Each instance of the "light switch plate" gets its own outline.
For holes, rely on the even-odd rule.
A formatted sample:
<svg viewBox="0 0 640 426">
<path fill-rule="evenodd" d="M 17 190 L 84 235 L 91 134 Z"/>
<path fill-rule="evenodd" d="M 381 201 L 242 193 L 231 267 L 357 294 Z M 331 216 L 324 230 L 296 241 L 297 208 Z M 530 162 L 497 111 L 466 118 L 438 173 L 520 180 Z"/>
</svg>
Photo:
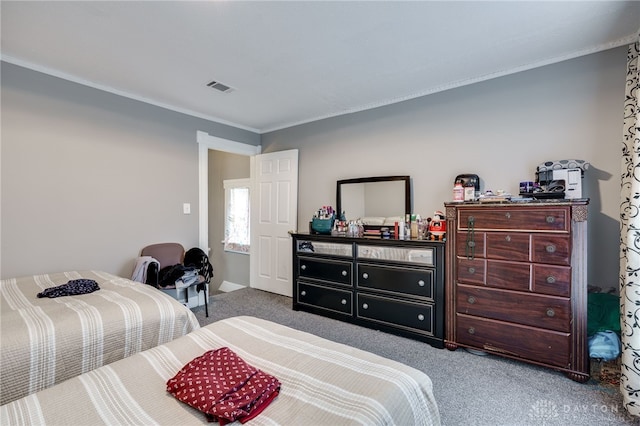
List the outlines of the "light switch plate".
<svg viewBox="0 0 640 426">
<path fill-rule="evenodd" d="M 183 203 L 183 213 L 186 214 L 190 214 L 191 212 L 191 208 L 190 203 Z"/>
</svg>

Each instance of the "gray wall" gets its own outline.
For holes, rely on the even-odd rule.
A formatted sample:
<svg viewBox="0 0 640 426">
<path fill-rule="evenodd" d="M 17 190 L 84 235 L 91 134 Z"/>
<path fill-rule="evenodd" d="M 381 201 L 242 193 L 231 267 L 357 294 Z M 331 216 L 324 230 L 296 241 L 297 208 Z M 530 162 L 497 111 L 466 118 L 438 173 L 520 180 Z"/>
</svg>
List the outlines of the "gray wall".
<svg viewBox="0 0 640 426">
<path fill-rule="evenodd" d="M 533 180 L 536 166 L 544 161 L 575 158 L 589 161 L 593 167 L 585 173 L 586 195 L 591 198 L 589 213 L 589 284 L 606 288 L 617 285 L 619 250 L 619 197 L 623 106 L 625 80 L 626 46 L 389 106 L 311 123 L 263 135 L 262 144 L 264 153 L 293 148 L 299 149 L 299 198 L 298 223 L 305 225 L 319 207 L 329 204 L 335 206 L 335 182 L 340 179 L 385 175 L 408 175 L 412 176 L 413 212 L 427 217 L 443 207 L 443 202 L 452 199 L 452 189 L 455 176 L 462 173 L 477 173 L 481 178 L 482 189 L 502 189 L 517 194 L 520 180 Z"/>
<path fill-rule="evenodd" d="M 195 131 L 200 130 L 219 137 L 255 145 L 260 144 L 260 135 L 217 123 L 192 117 L 111 94 L 2 62 L 1 69 L 1 246 L 0 277 L 7 277 L 75 269 L 98 269 L 124 276 L 131 276 L 134 260 L 143 246 L 157 242 L 176 241 L 188 248 L 198 245 L 198 150 Z M 191 215 L 182 214 L 182 203 L 191 203 Z"/>
<path fill-rule="evenodd" d="M 211 282 L 211 289 L 217 290 L 223 280 L 240 285 L 249 286 L 250 282 L 250 259 L 249 255 L 230 252 L 225 252 L 221 243 L 224 239 L 224 195 L 223 180 L 228 179 L 250 178 L 250 157 L 214 150 L 209 150 L 208 160 L 209 182 L 209 244 L 211 248 L 210 260 L 214 269 L 214 276 Z"/>
</svg>

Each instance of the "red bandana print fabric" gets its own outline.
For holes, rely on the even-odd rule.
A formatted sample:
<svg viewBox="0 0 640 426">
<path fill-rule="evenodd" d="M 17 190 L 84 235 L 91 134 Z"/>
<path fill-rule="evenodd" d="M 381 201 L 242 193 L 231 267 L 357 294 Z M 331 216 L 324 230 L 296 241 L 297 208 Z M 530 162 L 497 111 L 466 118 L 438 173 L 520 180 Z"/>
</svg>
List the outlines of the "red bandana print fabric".
<svg viewBox="0 0 640 426">
<path fill-rule="evenodd" d="M 210 421 L 219 421 L 221 425 L 238 420 L 244 423 L 259 414 L 277 395 L 281 385 L 278 379 L 261 371 L 248 364 L 234 352 L 226 347 L 209 351 L 191 361 L 186 365 L 172 378 L 167 381 L 167 391 L 179 400 L 205 413 Z"/>
</svg>

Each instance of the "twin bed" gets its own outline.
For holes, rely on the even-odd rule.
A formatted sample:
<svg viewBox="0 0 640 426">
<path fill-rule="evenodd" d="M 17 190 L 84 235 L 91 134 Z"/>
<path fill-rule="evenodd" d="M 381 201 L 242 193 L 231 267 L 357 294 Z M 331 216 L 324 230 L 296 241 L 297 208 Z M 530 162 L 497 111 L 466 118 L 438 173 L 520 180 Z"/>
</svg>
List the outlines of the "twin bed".
<svg viewBox="0 0 640 426">
<path fill-rule="evenodd" d="M 120 425 L 163 424 L 171 425 L 206 424 L 205 414 L 177 400 L 166 391 L 166 381 L 190 361 L 211 349 L 228 347 L 248 363 L 276 377 L 282 384 L 279 396 L 260 414 L 245 424 L 255 425 L 334 425 L 353 424 L 376 425 L 439 425 L 440 419 L 430 380 L 424 373 L 405 365 L 376 355 L 265 320 L 246 316 L 240 316 L 219 321 L 201 328 L 186 325 L 184 336 L 142 351 L 76 376 L 56 385 L 0 406 L 0 423 L 8 425 L 47 424 L 116 424 Z M 6 282 L 2 282 L 2 356 L 5 357 L 4 315 Z M 123 285 L 129 280 L 110 278 L 118 285 Z M 2 386 L 5 387 L 5 369 L 3 365 Z M 60 298 L 81 299 L 90 295 Z M 156 292 L 163 298 L 171 299 L 160 292 Z M 158 341 L 157 336 L 148 341 Z M 76 355 L 82 351 L 76 347 Z"/>
</svg>

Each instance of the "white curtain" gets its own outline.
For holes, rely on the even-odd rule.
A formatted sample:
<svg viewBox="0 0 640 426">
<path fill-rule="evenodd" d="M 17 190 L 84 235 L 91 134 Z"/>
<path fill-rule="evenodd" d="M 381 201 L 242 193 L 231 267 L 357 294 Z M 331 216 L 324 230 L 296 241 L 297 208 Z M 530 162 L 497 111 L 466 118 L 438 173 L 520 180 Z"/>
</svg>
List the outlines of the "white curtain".
<svg viewBox="0 0 640 426">
<path fill-rule="evenodd" d="M 626 92 L 624 110 L 624 128 L 622 160 L 621 200 L 620 217 L 621 227 L 620 258 L 620 288 L 622 340 L 621 371 L 620 389 L 622 393 L 624 406 L 631 415 L 640 416 L 640 129 L 640 109 L 638 98 L 640 91 L 640 78 L 638 69 L 640 38 L 640 32 L 637 41 L 628 47 L 627 64 Z"/>
</svg>

